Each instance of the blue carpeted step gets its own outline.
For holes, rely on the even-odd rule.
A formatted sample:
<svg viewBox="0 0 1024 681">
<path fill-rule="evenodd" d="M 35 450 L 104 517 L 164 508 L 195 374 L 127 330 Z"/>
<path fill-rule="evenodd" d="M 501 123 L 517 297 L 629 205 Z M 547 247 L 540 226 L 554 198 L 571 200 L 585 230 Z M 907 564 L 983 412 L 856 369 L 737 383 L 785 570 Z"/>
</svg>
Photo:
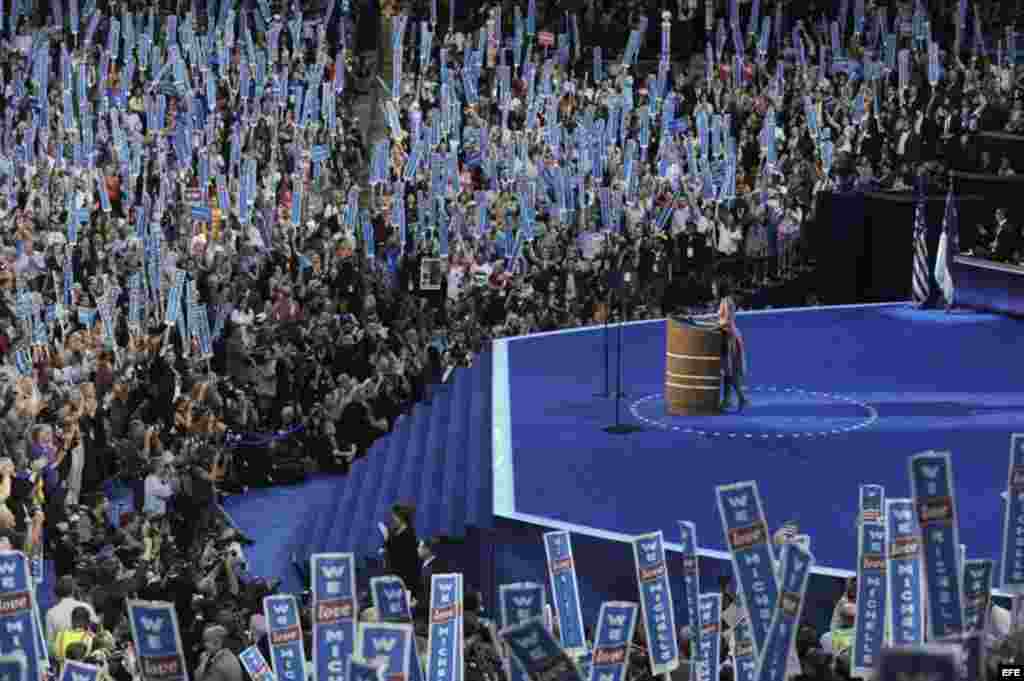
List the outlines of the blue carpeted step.
<svg viewBox="0 0 1024 681">
<path fill-rule="evenodd" d="M 425 409 L 423 404 L 417 404 L 412 407 L 412 412 L 403 419 L 394 438 L 394 447 L 389 447 L 383 470 L 381 483 L 376 493 L 376 501 L 367 511 L 368 516 L 362 519 L 361 542 L 356 548 L 360 555 L 369 555 L 376 552 L 382 540 L 376 528 L 379 522 L 388 523 L 391 505 L 396 501 L 402 468 L 413 436 L 424 416 Z"/>
<path fill-rule="evenodd" d="M 384 447 L 384 439 L 377 439 L 369 449 L 366 456 L 353 462 L 347 477 L 337 506 L 331 515 L 327 530 L 317 540 L 320 552 L 348 552 L 352 550 L 351 546 L 347 543 L 348 533 L 356 517 L 356 501 L 365 481 L 369 467 L 367 457 L 378 456 Z"/>
<path fill-rule="evenodd" d="M 417 530 L 420 536 L 426 538 L 439 533 L 441 509 L 444 502 L 442 482 L 444 470 L 445 450 L 449 430 L 452 404 L 452 386 L 448 384 L 436 386 L 433 403 L 436 416 L 432 419 L 431 430 L 428 436 L 417 502 Z"/>
<path fill-rule="evenodd" d="M 490 475 L 490 465 L 484 466 L 485 451 L 490 452 L 491 424 L 487 418 L 487 407 L 491 401 L 491 388 L 492 358 L 489 352 L 479 356 L 475 365 L 473 408 L 469 431 L 468 452 L 466 475 L 466 525 L 478 527 L 490 511 L 482 512 L 480 501 L 483 483 L 482 478 L 485 470 Z"/>
<path fill-rule="evenodd" d="M 443 495 L 442 517 L 439 526 L 442 533 L 452 537 L 462 537 L 464 532 L 465 498 L 464 488 L 465 460 L 467 449 L 467 426 L 470 422 L 469 415 L 472 392 L 470 369 L 458 368 L 453 375 L 451 415 L 447 441 L 445 466 L 441 491 Z"/>
<path fill-rule="evenodd" d="M 423 417 L 418 424 L 418 428 L 412 434 L 410 442 L 403 464 L 398 492 L 397 503 L 416 505 L 419 488 L 420 478 L 427 453 L 427 440 L 434 420 L 437 416 L 437 401 L 422 405 L 424 413 Z"/>
<path fill-rule="evenodd" d="M 391 449 L 397 446 L 398 432 L 408 417 L 401 417 L 396 423 L 392 431 L 374 443 L 382 445 L 370 452 L 362 462 L 367 468 L 367 473 L 359 490 L 355 502 L 355 512 L 347 526 L 347 534 L 341 539 L 343 545 L 351 548 L 345 550 L 357 551 L 360 545 L 360 539 L 367 525 L 373 526 L 372 515 L 375 496 L 383 480 L 385 464 L 391 453 Z"/>
<path fill-rule="evenodd" d="M 320 543 L 329 529 L 343 490 L 347 482 L 347 476 L 329 476 L 335 479 L 333 485 L 333 493 L 328 492 L 317 495 L 306 509 L 306 513 L 311 516 L 303 525 L 301 530 L 302 534 L 297 538 L 295 552 L 299 561 L 307 561 L 310 555 L 321 551 Z"/>
</svg>

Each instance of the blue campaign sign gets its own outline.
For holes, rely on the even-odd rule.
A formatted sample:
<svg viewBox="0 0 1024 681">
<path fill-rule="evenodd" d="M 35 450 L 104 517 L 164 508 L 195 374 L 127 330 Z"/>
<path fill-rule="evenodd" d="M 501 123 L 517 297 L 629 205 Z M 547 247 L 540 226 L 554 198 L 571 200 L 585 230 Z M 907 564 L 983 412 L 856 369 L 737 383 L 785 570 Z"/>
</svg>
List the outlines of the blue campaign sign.
<svg viewBox="0 0 1024 681">
<path fill-rule="evenodd" d="M 377 610 L 380 621 L 387 622 L 411 622 L 412 614 L 408 591 L 403 581 L 399 577 L 390 575 L 389 576 L 375 577 L 370 580 L 371 595 L 374 608 Z"/>
<path fill-rule="evenodd" d="M 852 673 L 866 678 L 874 670 L 883 640 L 885 625 L 886 582 L 885 565 L 887 551 L 884 512 L 884 489 L 877 485 L 863 485 L 860 489 L 860 521 L 858 531 L 858 576 L 856 614 L 851 663 Z"/>
<path fill-rule="evenodd" d="M 137 659 L 144 678 L 148 681 L 188 681 L 188 674 L 174 605 L 170 603 L 131 600 L 126 603 Z"/>
<path fill-rule="evenodd" d="M 990 604 L 993 568 L 993 561 L 986 559 L 964 561 L 963 574 L 963 605 L 964 628 L 967 633 L 963 646 L 966 657 L 966 678 L 970 681 L 984 678 L 985 665 L 983 640 L 985 635 Z"/>
<path fill-rule="evenodd" d="M 735 681 L 754 681 L 756 671 L 757 661 L 750 628 L 749 620 L 744 619 L 737 622 L 734 627 L 734 638 L 732 647 L 734 675 Z"/>
<path fill-rule="evenodd" d="M 948 452 L 928 452 L 912 456 L 909 462 L 911 489 L 921 529 L 927 602 L 927 639 L 936 640 L 961 634 L 963 630 L 962 593 L 959 565 L 959 539 L 951 456 Z"/>
<path fill-rule="evenodd" d="M 1003 546 L 1000 564 L 1002 590 L 1017 594 L 1024 594 L 1024 434 L 1017 433 L 1011 436 L 1010 457 L 1006 499 L 1004 513 Z"/>
<path fill-rule="evenodd" d="M 543 536 L 553 599 L 555 614 L 558 620 L 561 643 L 569 655 L 580 655 L 586 652 L 587 646 L 583 627 L 578 585 L 572 551 L 570 535 L 567 531 L 547 532 Z"/>
<path fill-rule="evenodd" d="M 378 622 L 380 623 L 362 623 L 359 628 L 355 657 L 362 662 L 377 665 L 386 681 L 410 681 L 410 661 L 413 655 L 413 628 L 411 624 Z"/>
<path fill-rule="evenodd" d="M 86 664 L 75 661 L 68 660 L 65 661 L 60 674 L 59 681 L 96 681 L 100 670 L 96 665 Z"/>
<path fill-rule="evenodd" d="M 20 651 L 10 654 L 0 655 L 0 678 L 4 681 L 26 681 L 26 673 L 27 666 L 25 654 Z"/>
<path fill-rule="evenodd" d="M 582 681 L 578 668 L 544 625 L 543 618 L 534 618 L 518 625 L 503 629 L 498 636 L 508 645 L 511 655 L 526 671 L 528 678 L 534 681 Z"/>
<path fill-rule="evenodd" d="M 679 667 L 679 655 L 674 616 L 674 609 L 669 580 L 662 533 L 658 531 L 637 537 L 632 541 L 643 617 L 647 634 L 651 672 L 655 676 L 669 673 Z"/>
<path fill-rule="evenodd" d="M 859 491 L 859 508 L 861 521 L 876 523 L 884 522 L 884 504 L 885 496 L 884 487 L 877 485 L 861 485 Z"/>
<path fill-rule="evenodd" d="M 193 219 L 202 222 L 207 223 L 211 222 L 212 217 L 210 208 L 206 206 L 192 206 L 191 211 L 191 215 Z"/>
<path fill-rule="evenodd" d="M 691 649 L 696 650 L 696 643 L 699 632 L 698 599 L 700 591 L 699 576 L 699 568 L 697 536 L 695 523 L 688 521 L 678 521 L 681 536 L 684 595 L 691 634 Z"/>
<path fill-rule="evenodd" d="M 355 564 L 354 553 L 324 553 L 311 556 L 313 622 L 313 664 L 315 681 L 346 681 L 346 662 L 354 651 L 356 633 L 357 595 L 355 583 Z"/>
<path fill-rule="evenodd" d="M 306 681 L 307 675 L 303 636 L 298 605 L 293 595 L 275 595 L 264 598 L 263 607 L 268 629 L 272 668 L 278 681 Z"/>
<path fill-rule="evenodd" d="M 882 650 L 876 678 L 880 681 L 896 681 L 909 678 L 924 679 L 931 681 L 960 681 L 960 669 L 955 651 L 951 646 L 937 645 L 923 645 L 914 647 L 887 647 Z"/>
<path fill-rule="evenodd" d="M 727 543 L 732 555 L 733 571 L 739 586 L 738 590 L 751 621 L 751 631 L 757 656 L 763 648 L 771 624 L 778 595 L 778 588 L 774 567 L 774 558 L 766 520 L 756 482 L 748 481 L 717 487 L 716 492 L 719 510 Z"/>
<path fill-rule="evenodd" d="M 267 661 L 265 659 L 257 646 L 252 646 L 245 649 L 239 653 L 239 660 L 253 681 L 276 681 Z"/>
<path fill-rule="evenodd" d="M 924 592 L 920 534 L 911 499 L 886 499 L 886 524 L 888 555 L 886 569 L 888 583 L 886 591 L 887 601 L 887 644 L 893 646 L 916 645 L 924 642 Z"/>
<path fill-rule="evenodd" d="M 544 617 L 546 608 L 546 596 L 544 586 L 536 583 L 516 583 L 499 585 L 499 612 L 501 629 L 513 626 L 538 617 Z M 521 666 L 506 655 L 503 655 L 507 675 L 510 681 L 525 681 L 526 675 Z"/>
<path fill-rule="evenodd" d="M 604 602 L 600 609 L 588 677 L 589 681 L 625 681 L 630 657 L 630 650 L 634 634 L 638 611 L 637 604 L 629 602 Z"/>
<path fill-rule="evenodd" d="M 428 634 L 428 652 L 426 677 L 428 681 L 457 681 L 461 676 L 462 627 L 461 627 L 463 592 L 462 576 L 458 574 L 433 575 L 431 580 L 430 615 Z"/>
<path fill-rule="evenodd" d="M 698 681 L 717 681 L 720 675 L 721 641 L 720 631 L 721 611 L 721 594 L 711 593 L 700 595 L 698 603 L 699 611 L 700 632 L 698 637 L 697 666 L 696 677 Z"/>
<path fill-rule="evenodd" d="M 348 681 L 384 681 L 380 666 L 359 661 L 351 656 L 348 661 L 346 674 Z"/>
<path fill-rule="evenodd" d="M 802 608 L 811 569 L 814 563 L 814 557 L 798 545 L 790 543 L 783 547 L 781 565 L 779 572 L 779 600 L 765 644 L 758 661 L 755 677 L 758 681 L 783 681 L 786 677 L 787 662 L 799 627 Z"/>
</svg>

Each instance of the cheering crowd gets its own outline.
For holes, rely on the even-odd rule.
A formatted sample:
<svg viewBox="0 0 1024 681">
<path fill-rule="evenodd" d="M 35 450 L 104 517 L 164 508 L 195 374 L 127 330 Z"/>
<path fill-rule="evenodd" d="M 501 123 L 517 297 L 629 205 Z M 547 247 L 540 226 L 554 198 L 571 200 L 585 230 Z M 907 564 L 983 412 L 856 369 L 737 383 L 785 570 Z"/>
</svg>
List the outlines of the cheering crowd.
<svg viewBox="0 0 1024 681">
<path fill-rule="evenodd" d="M 314 470 L 344 472 L 453 366 L 469 364 L 493 337 L 708 308 L 713 280 L 729 281 L 742 298 L 798 278 L 808 267 L 803 237 L 814 226 L 816 195 L 823 190 L 907 190 L 920 168 L 1015 172 L 1009 158 L 983 160 L 972 149 L 972 132 L 1019 131 L 1024 122 L 1020 84 L 999 3 L 971 5 L 972 24 L 958 20 L 955 7 L 849 4 L 827 15 L 768 3 L 717 7 L 710 20 L 693 7 L 662 13 L 641 3 L 592 3 L 575 16 L 550 5 L 458 8 L 457 23 L 446 32 L 446 3 L 380 7 L 386 30 L 382 79 L 357 73 L 355 49 L 368 8 L 341 1 L 311 20 L 297 6 L 277 17 L 262 0 L 243 7 L 213 2 L 174 14 L 76 1 L 15 5 L 0 51 L 3 150 L 0 167 L 5 222 L 0 255 L 2 384 L 0 545 L 53 560 L 58 601 L 45 618 L 51 658 L 102 661 L 111 677 L 135 676 L 123 601 L 133 596 L 176 603 L 186 651 L 200 678 L 243 674 L 227 655 L 266 635 L 259 602 L 277 584 L 247 572 L 241 536 L 217 505 L 221 494 L 301 479 Z M 486 627 L 468 625 L 470 672 L 484 680 L 501 674 Z M 353 110 L 363 88 L 375 91 L 382 138 L 364 143 Z M 130 491 L 129 510 L 111 503 L 117 489 Z"/>
</svg>

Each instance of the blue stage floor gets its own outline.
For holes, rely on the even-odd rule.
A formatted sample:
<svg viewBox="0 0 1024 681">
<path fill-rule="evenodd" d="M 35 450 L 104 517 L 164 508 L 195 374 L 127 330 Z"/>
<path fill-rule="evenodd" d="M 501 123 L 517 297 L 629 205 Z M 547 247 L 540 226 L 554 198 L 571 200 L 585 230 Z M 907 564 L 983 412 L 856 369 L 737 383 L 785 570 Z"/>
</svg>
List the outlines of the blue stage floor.
<svg viewBox="0 0 1024 681">
<path fill-rule="evenodd" d="M 793 519 L 812 537 L 812 550 L 821 566 L 853 570 L 856 561 L 855 520 L 859 484 L 883 484 L 889 497 L 908 497 L 907 460 L 911 454 L 931 449 L 952 451 L 962 539 L 970 557 L 999 559 L 1002 491 L 1006 485 L 1010 432 L 1024 432 L 1024 323 L 1001 317 L 971 313 L 920 312 L 904 305 L 767 312 L 742 315 L 739 324 L 749 345 L 751 405 L 743 414 L 690 418 L 666 418 L 662 398 L 665 347 L 663 322 L 637 324 L 623 328 L 625 391 L 622 419 L 645 426 L 643 432 L 625 436 L 607 435 L 601 428 L 614 422 L 614 400 L 593 397 L 604 387 L 604 353 L 600 329 L 511 339 L 495 349 L 496 513 L 547 517 L 565 523 L 632 535 L 661 528 L 670 542 L 678 541 L 675 520 L 695 520 L 702 549 L 725 549 L 713 491 L 715 485 L 750 479 L 758 481 L 771 529 Z"/>
</svg>

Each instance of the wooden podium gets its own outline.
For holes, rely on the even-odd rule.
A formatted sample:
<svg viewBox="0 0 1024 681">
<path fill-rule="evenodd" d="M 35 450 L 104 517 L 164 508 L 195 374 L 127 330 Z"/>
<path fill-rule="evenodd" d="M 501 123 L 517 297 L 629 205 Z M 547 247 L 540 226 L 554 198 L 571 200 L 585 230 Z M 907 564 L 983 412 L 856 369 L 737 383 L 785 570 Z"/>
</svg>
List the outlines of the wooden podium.
<svg viewBox="0 0 1024 681">
<path fill-rule="evenodd" d="M 721 375 L 721 353 L 724 336 L 717 326 L 700 324 L 690 321 L 669 318 L 666 323 L 666 344 L 665 401 L 669 415 L 708 415 L 720 413 Z"/>
</svg>

